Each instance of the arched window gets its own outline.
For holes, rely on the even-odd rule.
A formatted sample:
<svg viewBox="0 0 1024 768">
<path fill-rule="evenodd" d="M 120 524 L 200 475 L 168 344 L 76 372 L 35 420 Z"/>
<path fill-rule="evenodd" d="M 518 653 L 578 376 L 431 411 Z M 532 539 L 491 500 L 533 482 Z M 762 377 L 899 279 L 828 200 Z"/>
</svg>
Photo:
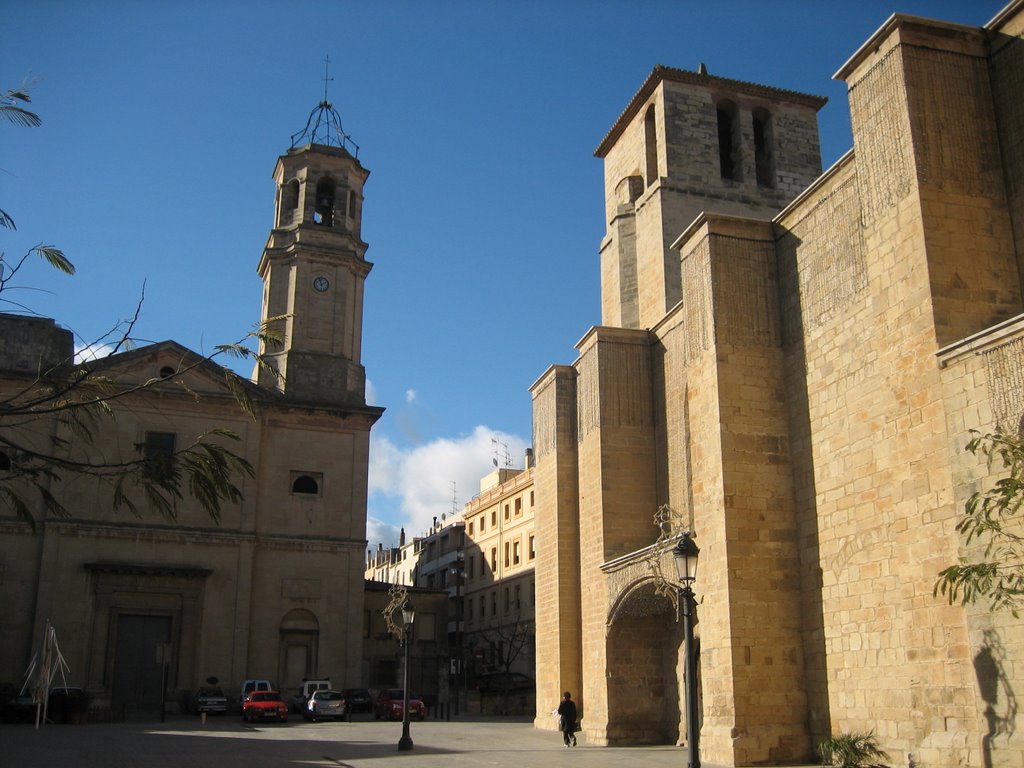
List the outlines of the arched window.
<svg viewBox="0 0 1024 768">
<path fill-rule="evenodd" d="M 279 216 L 279 225 L 285 225 L 293 221 L 296 210 L 299 204 L 299 183 L 297 179 L 293 179 L 285 184 L 281 190 L 281 198 Z"/>
<path fill-rule="evenodd" d="M 658 157 L 657 134 L 655 118 L 655 107 L 652 105 L 647 108 L 644 120 L 646 165 L 646 186 L 650 186 L 658 179 Z"/>
<path fill-rule="evenodd" d="M 742 158 L 739 139 L 738 111 L 736 105 L 730 101 L 725 100 L 718 104 L 717 111 L 720 169 L 722 179 L 738 181 L 742 179 Z"/>
<path fill-rule="evenodd" d="M 309 475 L 300 475 L 294 479 L 292 486 L 292 493 L 298 494 L 315 495 L 319 495 L 319 485 L 316 479 Z"/>
<path fill-rule="evenodd" d="M 316 196 L 314 214 L 314 223 L 328 227 L 333 226 L 333 220 L 335 193 L 335 185 L 332 179 L 324 178 L 317 183 L 316 190 Z"/>
<path fill-rule="evenodd" d="M 757 185 L 763 187 L 775 188 L 775 170 L 773 144 L 773 128 L 771 114 L 763 108 L 753 110 L 753 125 L 755 149 L 755 162 Z"/>
</svg>

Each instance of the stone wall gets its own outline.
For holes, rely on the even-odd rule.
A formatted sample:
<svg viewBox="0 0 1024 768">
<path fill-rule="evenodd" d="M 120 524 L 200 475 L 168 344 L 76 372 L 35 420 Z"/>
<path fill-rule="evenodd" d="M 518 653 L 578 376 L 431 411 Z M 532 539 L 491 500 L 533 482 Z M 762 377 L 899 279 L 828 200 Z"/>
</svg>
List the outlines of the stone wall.
<svg viewBox="0 0 1024 768">
<path fill-rule="evenodd" d="M 973 338 L 941 350 L 938 356 L 945 398 L 949 441 L 948 450 L 952 458 L 956 508 L 960 511 L 972 493 L 989 488 L 1004 474 L 999 462 L 989 466 L 982 456 L 964 450 L 972 434 L 1002 431 L 1009 435 L 1018 434 L 1024 414 L 1024 322 L 1018 319 Z M 1019 766 L 1024 744 L 1016 726 L 1017 701 L 1015 692 L 1024 688 L 1024 639 L 1021 620 L 1007 611 L 992 612 L 987 601 L 983 600 L 967 608 L 967 637 L 972 668 L 963 681 L 964 686 L 979 693 L 974 709 L 980 716 L 980 739 L 972 743 L 972 765 Z M 958 555 L 977 563 L 985 558 L 985 540 L 976 540 L 969 545 L 960 539 Z"/>
</svg>

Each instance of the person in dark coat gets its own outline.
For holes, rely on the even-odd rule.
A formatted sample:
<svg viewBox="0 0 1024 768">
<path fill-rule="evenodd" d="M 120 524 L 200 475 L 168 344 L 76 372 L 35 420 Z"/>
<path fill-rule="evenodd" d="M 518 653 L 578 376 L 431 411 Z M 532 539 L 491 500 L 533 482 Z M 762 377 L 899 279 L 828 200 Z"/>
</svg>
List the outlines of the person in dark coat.
<svg viewBox="0 0 1024 768">
<path fill-rule="evenodd" d="M 572 701 L 570 692 L 566 691 L 557 709 L 557 713 L 559 717 L 559 728 L 563 735 L 563 739 L 565 747 L 576 746 L 577 744 L 575 733 L 577 725 L 577 709 L 576 704 Z"/>
</svg>

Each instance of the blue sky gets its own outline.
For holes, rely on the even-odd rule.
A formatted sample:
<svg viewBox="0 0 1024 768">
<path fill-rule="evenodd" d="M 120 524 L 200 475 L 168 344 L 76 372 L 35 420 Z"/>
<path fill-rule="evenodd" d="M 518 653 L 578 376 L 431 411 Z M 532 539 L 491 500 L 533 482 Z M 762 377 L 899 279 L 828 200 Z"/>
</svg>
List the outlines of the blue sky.
<svg viewBox="0 0 1024 768">
<path fill-rule="evenodd" d="M 374 269 L 367 280 L 363 352 L 371 400 L 388 410 L 373 432 L 368 539 L 391 544 L 400 525 L 415 534 L 473 497 L 494 459 L 520 468 L 531 430 L 529 386 L 551 365 L 573 363 L 576 343 L 600 318 L 598 244 L 604 233 L 602 165 L 592 152 L 656 63 L 694 70 L 703 61 L 709 73 L 829 97 L 819 116 L 825 169 L 851 147 L 845 86 L 830 77 L 894 11 L 981 26 L 1003 6 L 987 0 L 652 1 L 567 0 L 563 2 L 171 0 L 0 0 L 5 33 L 0 55 L 1 89 L 29 82 L 41 129 L 0 124 L 0 206 L 16 219 L 18 231 L 0 230 L 1 248 L 10 260 L 42 241 L 62 248 L 79 269 L 70 279 L 38 266 L 24 276 L 18 300 L 92 341 L 133 311 L 146 286 L 138 337 L 155 341 L 172 338 L 199 352 L 243 336 L 259 318 L 261 287 L 255 270 L 272 221 L 274 163 L 323 96 L 324 57 L 331 59 L 328 92 L 371 175 L 365 191 L 363 234 Z"/>
</svg>

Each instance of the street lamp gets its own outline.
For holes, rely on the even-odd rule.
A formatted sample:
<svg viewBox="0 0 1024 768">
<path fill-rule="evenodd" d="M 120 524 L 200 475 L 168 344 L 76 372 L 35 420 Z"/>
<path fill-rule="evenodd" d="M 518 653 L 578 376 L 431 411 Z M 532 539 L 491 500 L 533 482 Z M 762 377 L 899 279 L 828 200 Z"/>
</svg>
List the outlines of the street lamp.
<svg viewBox="0 0 1024 768">
<path fill-rule="evenodd" d="M 682 536 L 672 553 L 674 558 L 678 579 L 682 587 L 681 591 L 684 626 L 685 683 L 686 693 L 687 744 L 689 757 L 688 768 L 700 768 L 699 749 L 698 743 L 699 737 L 697 702 L 696 660 L 694 650 L 693 628 L 696 606 L 692 585 L 695 580 L 699 550 L 688 531 Z"/>
<path fill-rule="evenodd" d="M 403 732 L 398 744 L 398 751 L 409 751 L 413 749 L 413 742 L 410 735 L 410 719 L 409 710 L 410 648 L 415 612 L 411 603 L 407 598 L 401 609 L 404 628 L 403 635 L 404 654 L 403 709 Z"/>
</svg>

